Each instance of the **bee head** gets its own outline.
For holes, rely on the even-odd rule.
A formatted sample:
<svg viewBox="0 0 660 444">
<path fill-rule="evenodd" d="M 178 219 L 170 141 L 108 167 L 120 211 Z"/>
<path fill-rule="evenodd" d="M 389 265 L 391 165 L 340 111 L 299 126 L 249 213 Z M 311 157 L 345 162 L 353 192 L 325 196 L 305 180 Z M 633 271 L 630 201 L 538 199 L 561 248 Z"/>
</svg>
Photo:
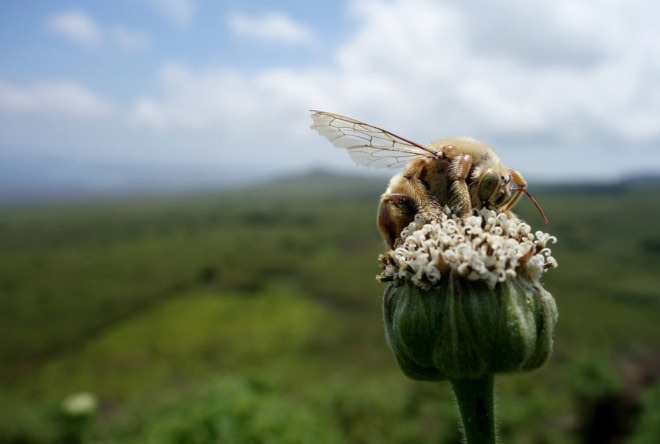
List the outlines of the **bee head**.
<svg viewBox="0 0 660 444">
<path fill-rule="evenodd" d="M 492 169 L 488 169 L 478 180 L 477 189 L 477 193 L 480 201 L 488 208 L 499 208 L 506 204 L 512 197 L 512 195 L 509 185 L 511 179 L 510 176 L 505 177 Z"/>
</svg>

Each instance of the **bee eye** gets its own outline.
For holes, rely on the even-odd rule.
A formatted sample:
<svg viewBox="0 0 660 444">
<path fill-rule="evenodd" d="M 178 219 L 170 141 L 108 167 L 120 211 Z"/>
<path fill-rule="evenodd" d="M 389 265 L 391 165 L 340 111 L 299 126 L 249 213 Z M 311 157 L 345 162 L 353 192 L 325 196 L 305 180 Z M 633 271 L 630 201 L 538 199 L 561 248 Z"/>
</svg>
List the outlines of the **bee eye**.
<svg viewBox="0 0 660 444">
<path fill-rule="evenodd" d="M 500 190 L 500 185 L 503 181 L 503 179 L 500 175 L 493 171 L 489 170 L 480 178 L 478 186 L 478 196 L 481 201 L 484 202 L 490 201 Z"/>
</svg>

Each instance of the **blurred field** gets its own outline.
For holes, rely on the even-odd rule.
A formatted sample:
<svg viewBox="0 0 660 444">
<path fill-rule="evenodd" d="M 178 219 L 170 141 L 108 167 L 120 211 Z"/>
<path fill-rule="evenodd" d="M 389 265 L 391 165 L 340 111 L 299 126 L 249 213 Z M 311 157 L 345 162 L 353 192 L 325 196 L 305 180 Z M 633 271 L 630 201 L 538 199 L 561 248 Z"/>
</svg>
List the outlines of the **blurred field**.
<svg viewBox="0 0 660 444">
<path fill-rule="evenodd" d="M 220 194 L 115 200 L 98 203 L 47 204 L 0 209 L 0 443 L 33 443 L 71 440 L 65 430 L 81 426 L 91 441 L 174 443 L 451 443 L 459 441 L 449 383 L 412 383 L 401 374 L 384 341 L 379 302 L 384 287 L 375 281 L 382 244 L 375 226 L 375 210 L 385 182 L 319 174 Z M 543 227 L 531 204 L 522 200 L 517 209 L 534 228 L 550 232 L 560 239 L 552 251 L 560 266 L 546 275 L 546 287 L 556 298 L 560 313 L 554 356 L 546 366 L 534 373 L 498 377 L 498 413 L 503 443 L 660 442 L 660 341 L 660 184 L 631 184 L 608 187 L 531 188 L 551 222 Z M 92 392 L 99 401 L 97 413 L 81 425 L 63 417 L 61 403 L 66 396 L 83 391 Z"/>
</svg>

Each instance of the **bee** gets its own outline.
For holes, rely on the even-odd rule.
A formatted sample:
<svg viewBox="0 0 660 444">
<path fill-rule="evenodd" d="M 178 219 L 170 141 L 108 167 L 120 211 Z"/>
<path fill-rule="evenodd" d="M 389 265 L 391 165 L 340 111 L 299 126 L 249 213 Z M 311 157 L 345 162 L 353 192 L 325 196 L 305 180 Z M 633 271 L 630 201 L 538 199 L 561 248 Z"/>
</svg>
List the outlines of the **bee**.
<svg viewBox="0 0 660 444">
<path fill-rule="evenodd" d="M 378 168 L 405 168 L 391 179 L 385 193 L 381 196 L 377 219 L 377 225 L 387 245 L 392 249 L 401 243 L 401 232 L 419 214 L 428 220 L 436 219 L 446 205 L 457 216 L 466 216 L 474 209 L 486 208 L 504 212 L 512 216 L 511 208 L 517 203 L 522 194 L 526 194 L 538 210 L 546 224 L 547 219 L 539 205 L 526 189 L 527 183 L 519 172 L 503 165 L 493 148 L 478 140 L 468 137 L 459 137 L 442 139 L 425 146 L 404 138 L 382 129 L 351 118 L 327 112 L 312 110 L 313 123 L 311 127 L 337 147 L 345 148 L 357 164 Z"/>
</svg>

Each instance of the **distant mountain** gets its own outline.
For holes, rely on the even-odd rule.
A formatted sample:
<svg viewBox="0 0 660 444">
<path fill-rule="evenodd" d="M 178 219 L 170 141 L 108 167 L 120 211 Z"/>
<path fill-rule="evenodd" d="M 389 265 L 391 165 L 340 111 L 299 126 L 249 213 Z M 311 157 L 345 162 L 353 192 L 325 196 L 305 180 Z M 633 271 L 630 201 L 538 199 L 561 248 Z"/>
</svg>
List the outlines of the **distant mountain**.
<svg viewBox="0 0 660 444">
<path fill-rule="evenodd" d="M 318 169 L 295 174 L 284 175 L 277 177 L 258 175 L 248 176 L 242 171 L 212 172 L 206 171 L 196 175 L 188 171 L 152 171 L 139 175 L 132 171 L 111 177 L 95 176 L 93 180 L 86 176 L 74 176 L 65 180 L 61 177 L 53 176 L 41 177 L 37 180 L 30 180 L 30 176 L 21 175 L 19 171 L 14 171 L 12 176 L 0 174 L 0 205 L 6 206 L 19 203 L 82 200 L 95 200 L 100 198 L 180 194 L 210 193 L 237 194 L 244 199 L 252 197 L 290 198 L 294 199 L 338 196 L 342 198 L 377 197 L 385 190 L 390 174 L 351 175 Z M 631 189 L 648 188 L 660 188 L 660 174 L 641 174 L 628 177 L 618 181 L 601 183 L 589 182 L 532 184 L 533 192 L 548 191 L 601 193 L 624 192 Z"/>
<path fill-rule="evenodd" d="M 164 168 L 127 168 L 123 166 L 105 167 L 97 166 L 73 169 L 66 168 L 54 161 L 52 168 L 36 169 L 31 165 L 14 168 L 0 164 L 0 204 L 6 205 L 14 203 L 97 199 L 98 198 L 140 195 L 158 195 L 211 189 L 215 190 L 246 185 L 251 180 L 241 171 L 218 171 L 210 169 L 197 170 L 172 167 Z"/>
<path fill-rule="evenodd" d="M 628 177 L 621 181 L 620 182 L 621 186 L 628 188 L 655 188 L 660 187 L 660 173 L 648 173 Z"/>
<path fill-rule="evenodd" d="M 257 194 L 261 196 L 303 198 L 310 198 L 334 196 L 338 196 L 342 198 L 372 196 L 377 196 L 384 192 L 389 176 L 371 176 L 342 174 L 319 169 L 298 174 L 284 176 L 240 188 L 235 191 L 245 196 L 252 194 Z"/>
<path fill-rule="evenodd" d="M 545 184 L 538 186 L 534 186 L 534 190 L 540 190 L 583 193 L 595 193 L 599 194 L 606 193 L 620 193 L 638 189 L 660 189 L 660 174 L 650 173 L 646 174 L 633 175 L 611 182 L 576 182 Z"/>
</svg>

